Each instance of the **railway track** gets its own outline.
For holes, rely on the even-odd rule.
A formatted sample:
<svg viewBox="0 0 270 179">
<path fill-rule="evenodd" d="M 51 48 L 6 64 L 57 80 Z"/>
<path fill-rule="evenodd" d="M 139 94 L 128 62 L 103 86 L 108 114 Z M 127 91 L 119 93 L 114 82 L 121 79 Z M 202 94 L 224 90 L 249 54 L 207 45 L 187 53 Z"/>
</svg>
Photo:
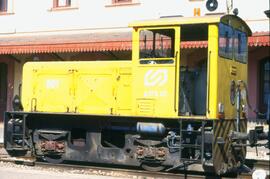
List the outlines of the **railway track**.
<svg viewBox="0 0 270 179">
<path fill-rule="evenodd" d="M 55 168 L 56 167 L 60 169 L 60 170 L 65 169 L 82 170 L 87 173 L 90 172 L 90 173 L 94 173 L 98 172 L 100 175 L 111 176 L 117 175 L 118 176 L 125 176 L 128 178 L 134 178 L 135 175 L 138 178 L 166 178 L 170 179 L 181 178 L 192 178 L 196 179 L 205 178 L 201 172 L 201 175 L 194 173 L 178 173 L 152 172 L 140 170 L 132 169 L 127 169 L 111 167 L 97 166 L 81 166 L 66 164 L 62 164 L 60 165 L 56 165 L 52 166 Z M 51 167 L 49 163 L 38 162 L 37 164 L 38 166 Z M 215 176 L 211 176 L 209 177 L 215 178 Z"/>
<path fill-rule="evenodd" d="M 209 175 L 205 176 L 202 172 L 196 172 L 178 173 L 152 172 L 135 169 L 120 168 L 104 166 L 82 165 L 78 163 L 74 164 L 54 164 L 43 162 L 37 161 L 27 158 L 19 158 L 4 156 L 4 157 L 0 155 L 0 162 L 5 162 L 19 164 L 41 168 L 50 171 L 66 172 L 67 171 L 74 174 L 75 173 L 79 174 L 92 175 L 96 175 L 107 176 L 133 178 L 131 179 L 138 178 L 164 178 L 168 179 L 183 178 L 192 178 L 197 179 L 206 178 L 206 177 L 210 179 L 212 178 L 216 178 L 217 177 L 213 175 Z"/>
<path fill-rule="evenodd" d="M 53 164 L 44 162 L 36 161 L 32 158 L 20 158 L 7 156 L 9 155 L 5 153 L 0 153 L 0 162 L 5 162 L 19 164 L 41 168 L 49 171 L 51 170 L 55 171 L 64 172 L 68 171 L 72 173 L 75 173 L 89 175 L 116 176 L 130 178 L 169 178 L 167 179 L 176 178 L 192 178 L 196 179 L 205 178 L 209 179 L 220 178 L 238 178 L 245 179 L 252 178 L 250 174 L 242 174 L 237 176 L 231 175 L 219 177 L 212 174 L 206 174 L 202 172 L 196 172 L 186 171 L 174 173 L 160 172 L 152 172 L 131 168 L 133 169 L 125 168 L 120 168 L 108 166 L 94 165 L 95 166 L 84 163 L 80 163 L 76 162 L 77 163 Z M 269 171 L 269 162 L 267 161 L 245 160 L 247 161 L 247 166 L 254 168 L 261 168 Z M 0 144 L 0 152 L 2 147 Z"/>
</svg>

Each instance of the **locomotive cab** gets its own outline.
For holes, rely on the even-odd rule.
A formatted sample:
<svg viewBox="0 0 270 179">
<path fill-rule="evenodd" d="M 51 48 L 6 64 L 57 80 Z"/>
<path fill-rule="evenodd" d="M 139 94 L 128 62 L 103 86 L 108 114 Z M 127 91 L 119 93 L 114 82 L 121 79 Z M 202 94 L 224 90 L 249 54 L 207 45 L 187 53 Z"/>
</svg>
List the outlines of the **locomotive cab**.
<svg viewBox="0 0 270 179">
<path fill-rule="evenodd" d="M 141 87 L 134 86 L 132 93 L 134 113 L 137 115 L 161 117 L 173 117 L 188 118 L 192 116 L 201 119 L 218 119 L 221 113 L 227 114 L 223 117 L 230 119 L 235 117 L 234 107 L 228 100 L 230 83 L 234 80 L 240 80 L 247 81 L 247 64 L 247 36 L 251 33 L 249 28 L 239 17 L 228 15 L 220 18 L 220 16 L 197 18 L 182 18 L 178 21 L 173 18 L 164 18 L 154 21 L 147 21 L 130 24 L 133 28 L 133 51 L 132 55 L 133 71 L 133 84 L 137 84 Z M 226 106 L 223 111 L 218 111 L 219 106 Z M 225 88 L 219 88 L 222 84 Z M 145 106 L 149 106 L 146 111 Z"/>
<path fill-rule="evenodd" d="M 180 153 L 182 160 L 188 162 L 191 158 L 191 163 L 200 160 L 206 170 L 210 166 L 218 173 L 223 173 L 236 168 L 243 164 L 246 152 L 244 147 L 232 148 L 228 137 L 232 131 L 236 131 L 246 133 L 246 128 L 245 107 L 236 109 L 236 95 L 237 87 L 241 88 L 239 82 L 247 84 L 247 38 L 251 32 L 246 23 L 236 16 L 231 15 L 227 15 L 220 18 L 216 16 L 199 18 L 194 18 L 168 19 L 162 19 L 155 21 L 150 21 L 135 23 L 131 25 L 134 29 L 133 34 L 133 84 L 139 84 L 140 88 L 133 89 L 133 105 L 136 115 L 150 116 L 168 118 L 176 118 L 180 119 L 179 123 L 180 128 L 179 132 L 170 130 L 167 137 L 170 149 L 181 148 Z M 246 96 L 242 96 L 240 104 L 247 107 Z M 180 167 L 185 162 L 180 162 Z M 246 88 L 241 90 L 246 92 Z"/>
</svg>

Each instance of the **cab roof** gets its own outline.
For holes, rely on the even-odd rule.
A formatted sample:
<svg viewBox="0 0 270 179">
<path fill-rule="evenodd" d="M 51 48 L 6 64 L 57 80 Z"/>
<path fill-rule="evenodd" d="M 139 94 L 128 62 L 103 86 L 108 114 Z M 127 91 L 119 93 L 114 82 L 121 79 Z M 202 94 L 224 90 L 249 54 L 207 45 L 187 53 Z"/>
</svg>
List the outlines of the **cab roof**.
<svg viewBox="0 0 270 179">
<path fill-rule="evenodd" d="M 242 24 L 249 36 L 252 33 L 246 22 L 241 19 L 240 17 L 233 15 L 207 15 L 205 16 L 185 17 L 176 17 L 162 18 L 153 20 L 149 20 L 135 21 L 129 24 L 129 27 L 134 27 L 132 28 L 141 27 L 151 27 L 170 26 L 174 26 L 192 24 L 215 24 L 222 22 L 226 24 L 228 24 L 229 19 L 236 21 Z"/>
</svg>

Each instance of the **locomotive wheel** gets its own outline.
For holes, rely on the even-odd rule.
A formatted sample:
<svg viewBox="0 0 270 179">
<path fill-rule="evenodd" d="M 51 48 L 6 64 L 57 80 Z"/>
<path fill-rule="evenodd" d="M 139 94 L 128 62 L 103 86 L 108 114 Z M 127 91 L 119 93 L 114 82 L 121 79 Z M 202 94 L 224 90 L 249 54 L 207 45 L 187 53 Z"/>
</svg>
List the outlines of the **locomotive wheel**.
<svg viewBox="0 0 270 179">
<path fill-rule="evenodd" d="M 156 163 L 142 163 L 141 167 L 146 170 L 149 171 L 153 172 L 157 172 L 161 171 L 165 169 L 165 166 L 160 165 L 162 164 Z"/>
<path fill-rule="evenodd" d="M 59 155 L 46 155 L 45 157 L 44 155 L 44 160 L 48 162 L 49 163 L 58 164 L 63 163 L 63 158 Z"/>
<path fill-rule="evenodd" d="M 27 151 L 22 150 L 18 151 L 14 150 L 7 150 L 7 152 L 10 156 L 17 157 L 25 156 L 27 153 Z"/>
</svg>

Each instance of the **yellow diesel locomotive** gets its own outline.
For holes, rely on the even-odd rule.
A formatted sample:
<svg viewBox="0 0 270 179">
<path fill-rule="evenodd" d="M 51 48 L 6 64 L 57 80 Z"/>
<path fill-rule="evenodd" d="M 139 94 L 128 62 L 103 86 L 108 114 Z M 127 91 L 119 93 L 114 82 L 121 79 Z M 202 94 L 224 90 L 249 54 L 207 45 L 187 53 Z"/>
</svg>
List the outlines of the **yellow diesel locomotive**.
<svg viewBox="0 0 270 179">
<path fill-rule="evenodd" d="M 155 20 L 134 22 L 129 25 L 133 28 L 132 47 L 132 60 L 120 61 L 86 61 L 40 62 L 29 62 L 24 65 L 22 85 L 22 97 L 15 99 L 15 110 L 5 113 L 5 148 L 12 155 L 31 155 L 49 162 L 58 163 L 69 160 L 130 166 L 140 166 L 147 170 L 157 171 L 161 170 L 192 169 L 213 170 L 219 174 L 234 170 L 244 163 L 246 150 L 246 138 L 241 135 L 246 133 L 247 126 L 246 113 L 245 83 L 247 82 L 247 58 L 248 53 L 247 40 L 251 32 L 246 23 L 236 15 L 212 16 L 186 18 L 185 17 L 163 18 Z M 188 43 L 203 44 L 206 48 L 192 49 L 182 48 Z"/>
</svg>

